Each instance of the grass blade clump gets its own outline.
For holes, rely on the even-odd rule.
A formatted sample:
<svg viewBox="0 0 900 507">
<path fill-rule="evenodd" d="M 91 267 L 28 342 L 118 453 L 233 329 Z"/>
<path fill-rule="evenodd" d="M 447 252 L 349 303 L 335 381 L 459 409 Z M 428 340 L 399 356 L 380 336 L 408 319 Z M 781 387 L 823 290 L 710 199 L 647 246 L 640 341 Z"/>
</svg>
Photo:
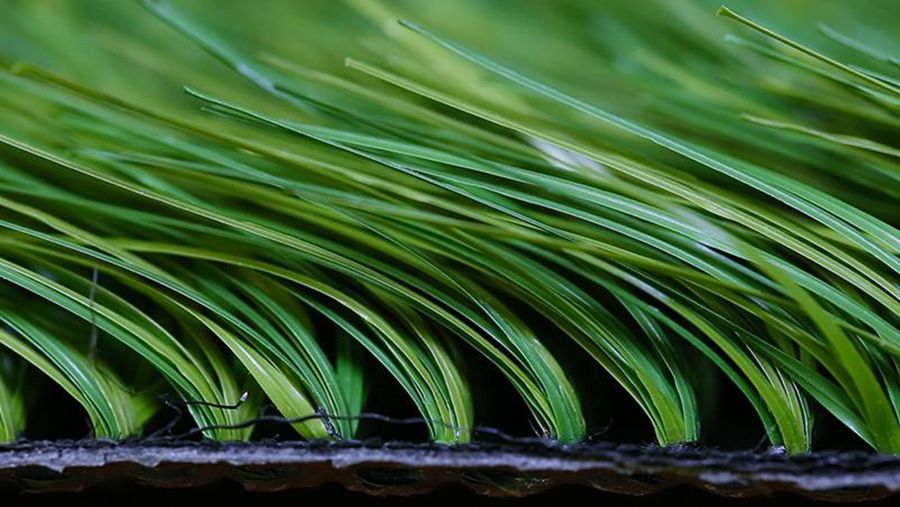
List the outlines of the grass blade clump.
<svg viewBox="0 0 900 507">
<path fill-rule="evenodd" d="M 148 432 L 161 395 L 180 397 L 206 438 L 251 439 L 254 418 L 267 410 L 288 419 L 303 439 L 351 439 L 365 426 L 356 415 L 391 410 L 373 391 L 401 393 L 438 443 L 472 441 L 487 403 L 521 405 L 539 436 L 567 443 L 582 441 L 600 419 L 597 400 L 622 389 L 661 445 L 700 441 L 730 421 L 711 412 L 727 393 L 737 393 L 759 418 L 758 432 L 793 454 L 812 450 L 818 421 L 832 417 L 877 452 L 900 453 L 899 209 L 896 43 L 876 1 L 857 11 L 834 5 L 812 21 L 789 1 L 716 11 L 702 0 L 637 9 L 627 2 L 506 5 L 502 2 L 316 2 L 300 9 L 275 0 L 252 12 L 239 2 L 204 6 L 160 0 L 117 4 L 80 0 L 65 8 L 74 21 L 104 11 L 92 25 L 117 51 L 98 50 L 69 23 L 37 5 L 16 4 L 0 54 L 15 64 L 0 73 L 0 285 L 3 353 L 0 364 L 0 438 L 10 440 L 28 429 L 29 405 L 22 379 L 44 375 L 82 406 L 97 437 L 121 438 Z M 31 29 L 39 20 L 60 25 L 54 37 Z M 604 406 L 607 416 L 633 407 Z M 87 62 L 73 48 L 98 56 Z"/>
</svg>

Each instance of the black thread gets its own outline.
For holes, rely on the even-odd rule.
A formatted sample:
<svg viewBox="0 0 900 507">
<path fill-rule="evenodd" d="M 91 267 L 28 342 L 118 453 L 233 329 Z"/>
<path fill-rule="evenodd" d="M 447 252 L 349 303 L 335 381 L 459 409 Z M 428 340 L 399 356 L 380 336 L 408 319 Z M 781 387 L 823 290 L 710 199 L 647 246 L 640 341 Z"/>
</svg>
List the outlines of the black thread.
<svg viewBox="0 0 900 507">
<path fill-rule="evenodd" d="M 149 439 L 161 438 L 159 435 L 170 432 L 181 420 L 184 414 L 179 405 L 187 406 L 194 405 L 199 405 L 228 410 L 232 410 L 237 409 L 247 401 L 249 397 L 249 392 L 245 391 L 236 402 L 229 404 L 225 404 L 200 400 L 172 400 L 168 394 L 163 394 L 158 397 L 165 405 L 175 411 L 174 417 L 164 426 L 147 437 Z"/>
<path fill-rule="evenodd" d="M 229 410 L 233 410 L 238 408 L 246 402 L 249 396 L 249 392 L 245 391 L 236 402 L 229 404 L 225 404 L 200 400 L 182 400 L 181 403 L 185 405 L 199 405 Z"/>
<path fill-rule="evenodd" d="M 465 428 L 438 421 L 433 421 L 419 417 L 400 418 L 373 412 L 365 412 L 354 415 L 341 415 L 318 413 L 291 418 L 286 418 L 282 416 L 261 416 L 232 424 L 213 425 L 193 428 L 179 436 L 187 437 L 208 431 L 219 429 L 240 429 L 249 427 L 259 423 L 268 422 L 283 424 L 296 424 L 318 419 L 347 420 L 371 420 L 394 425 L 437 425 L 452 430 L 458 435 L 467 430 L 473 434 L 489 435 L 505 442 L 518 443 L 549 442 L 550 440 L 544 437 L 515 437 L 506 433 L 499 429 L 485 426 L 475 426 L 471 428 Z"/>
<path fill-rule="evenodd" d="M 468 432 L 474 435 L 488 436 L 506 443 L 551 445 L 557 443 L 549 436 L 524 437 L 516 437 L 496 428 L 488 426 L 476 426 L 466 428 L 435 420 L 431 420 L 421 417 L 396 417 L 374 412 L 365 412 L 354 415 L 339 415 L 322 412 L 291 418 L 273 415 L 263 415 L 231 424 L 221 424 L 190 428 L 183 433 L 164 435 L 172 430 L 181 420 L 184 413 L 179 406 L 201 405 L 228 410 L 238 409 L 249 398 L 246 391 L 238 401 L 232 404 L 224 404 L 199 400 L 181 400 L 173 401 L 167 394 L 160 397 L 165 405 L 176 411 L 175 417 L 165 426 L 148 436 L 146 440 L 183 440 L 210 431 L 221 429 L 242 429 L 261 423 L 271 423 L 291 425 L 315 420 L 376 421 L 387 424 L 398 425 L 435 425 L 451 430 L 457 435 Z M 333 437 L 341 438 L 335 431 L 329 431 Z"/>
<path fill-rule="evenodd" d="M 172 435 L 167 435 L 164 437 L 159 436 L 165 433 L 170 433 L 172 429 L 180 422 L 183 416 L 183 412 L 179 406 L 171 401 L 167 394 L 159 395 L 159 399 L 168 407 L 175 411 L 175 413 L 171 420 L 164 426 L 146 437 L 147 440 L 152 440 L 160 438 L 166 438 Z"/>
</svg>

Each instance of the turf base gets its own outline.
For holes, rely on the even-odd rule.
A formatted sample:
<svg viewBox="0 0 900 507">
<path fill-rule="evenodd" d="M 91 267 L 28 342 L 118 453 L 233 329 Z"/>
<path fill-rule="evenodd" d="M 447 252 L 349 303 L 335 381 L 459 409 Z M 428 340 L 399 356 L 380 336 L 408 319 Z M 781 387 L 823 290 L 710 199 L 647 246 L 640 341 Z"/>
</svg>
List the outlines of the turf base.
<svg viewBox="0 0 900 507">
<path fill-rule="evenodd" d="M 251 491 L 271 491 L 339 484 L 349 490 L 378 495 L 409 495 L 426 493 L 447 485 L 463 485 L 478 493 L 499 496 L 524 496 L 562 485 L 579 485 L 616 493 L 640 495 L 658 492 L 677 486 L 689 486 L 724 496 L 743 497 L 788 492 L 819 499 L 850 501 L 900 496 L 900 457 L 855 453 L 814 453 L 796 458 L 782 455 L 689 448 L 664 449 L 644 446 L 604 444 L 566 446 L 483 444 L 459 447 L 375 442 L 322 443 L 312 442 L 249 443 L 113 443 L 96 441 L 80 442 L 25 442 L 0 447 L 0 489 L 39 492 L 77 491 L 105 484 L 126 484 L 167 488 L 192 488 L 229 480 Z"/>
</svg>

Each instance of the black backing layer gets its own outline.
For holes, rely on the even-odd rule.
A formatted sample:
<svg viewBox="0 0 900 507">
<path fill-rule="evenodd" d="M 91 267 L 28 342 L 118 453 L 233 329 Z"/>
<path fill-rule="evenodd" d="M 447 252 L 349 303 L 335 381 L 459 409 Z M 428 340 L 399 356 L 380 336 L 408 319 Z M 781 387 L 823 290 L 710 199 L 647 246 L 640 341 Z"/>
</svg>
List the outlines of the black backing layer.
<svg viewBox="0 0 900 507">
<path fill-rule="evenodd" d="M 128 484 L 169 488 L 197 487 L 220 481 L 235 481 L 248 490 L 265 491 L 315 487 L 337 483 L 351 490 L 383 495 L 427 493 L 447 484 L 461 484 L 481 494 L 504 496 L 528 495 L 557 486 L 575 484 L 611 492 L 643 495 L 685 484 L 725 496 L 743 497 L 784 492 L 798 493 L 812 498 L 844 501 L 900 497 L 900 457 L 860 453 L 821 452 L 798 456 L 692 448 L 672 448 L 598 443 L 564 446 L 533 444 L 483 444 L 453 447 L 424 444 L 345 442 L 170 443 L 81 441 L 77 442 L 24 442 L 0 447 L 0 489 L 24 491 L 77 491 L 103 484 Z"/>
</svg>

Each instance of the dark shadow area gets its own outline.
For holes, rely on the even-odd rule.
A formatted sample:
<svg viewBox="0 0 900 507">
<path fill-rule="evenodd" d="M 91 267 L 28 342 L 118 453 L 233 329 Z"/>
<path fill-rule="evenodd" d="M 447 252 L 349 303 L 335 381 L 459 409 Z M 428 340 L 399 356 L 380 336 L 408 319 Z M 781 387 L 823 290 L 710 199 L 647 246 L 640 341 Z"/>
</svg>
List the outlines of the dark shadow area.
<svg viewBox="0 0 900 507">
<path fill-rule="evenodd" d="M 744 507 L 788 505 L 799 507 L 818 505 L 861 505 L 880 507 L 897 505 L 897 498 L 868 503 L 850 504 L 814 501 L 791 495 L 774 495 L 745 499 L 725 498 L 705 493 L 694 488 L 682 487 L 647 496 L 629 496 L 607 493 L 583 487 L 562 487 L 532 496 L 517 498 L 496 498 L 479 496 L 461 487 L 442 488 L 428 495 L 405 497 L 382 497 L 350 492 L 338 486 L 270 493 L 249 492 L 232 483 L 223 483 L 218 485 L 182 490 L 135 487 L 106 487 L 75 494 L 35 494 L 0 496 L 1 505 L 12 507 L 63 506 L 89 505 L 93 506 L 114 505 L 132 507 L 151 507 L 183 505 L 201 505 L 226 499 L 229 506 L 253 506 L 268 505 L 284 507 L 292 506 L 329 505 L 401 506 L 426 505 L 438 502 L 464 502 L 466 507 L 489 506 L 531 506 L 592 504 L 607 507 L 697 505 L 707 505 Z"/>
</svg>

